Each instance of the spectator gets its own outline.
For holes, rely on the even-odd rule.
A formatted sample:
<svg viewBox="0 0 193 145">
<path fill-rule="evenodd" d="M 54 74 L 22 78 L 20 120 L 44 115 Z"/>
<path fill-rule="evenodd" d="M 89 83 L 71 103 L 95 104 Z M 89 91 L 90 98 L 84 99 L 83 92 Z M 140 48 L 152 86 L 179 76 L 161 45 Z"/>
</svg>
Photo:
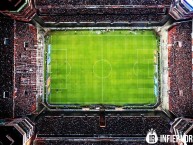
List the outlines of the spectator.
<svg viewBox="0 0 193 145">
<path fill-rule="evenodd" d="M 12 118 L 13 116 L 13 78 L 14 60 L 14 48 L 13 50 L 14 44 L 14 34 L 13 36 L 14 30 L 14 22 L 13 20 L 1 17 L 0 18 L 0 118 Z M 8 95 L 4 96 L 4 94 L 6 91 Z M 7 39 L 7 41 L 5 44 L 5 39 Z"/>
<path fill-rule="evenodd" d="M 15 29 L 15 48 L 16 46 L 15 53 L 15 87 L 16 91 L 14 100 L 15 104 L 15 116 L 24 116 L 32 113 L 36 108 L 36 50 L 35 45 L 37 45 L 37 31 L 35 27 L 33 25 L 25 23 L 20 22 L 16 22 Z"/>
<path fill-rule="evenodd" d="M 173 45 L 169 48 L 169 74 L 170 82 L 169 101 L 170 111 L 171 111 L 178 116 L 193 116 L 193 109 L 192 88 L 192 39 L 191 35 L 192 31 L 192 22 L 185 22 L 177 25 L 170 29 L 168 33 L 169 33 L 169 43 Z"/>
</svg>

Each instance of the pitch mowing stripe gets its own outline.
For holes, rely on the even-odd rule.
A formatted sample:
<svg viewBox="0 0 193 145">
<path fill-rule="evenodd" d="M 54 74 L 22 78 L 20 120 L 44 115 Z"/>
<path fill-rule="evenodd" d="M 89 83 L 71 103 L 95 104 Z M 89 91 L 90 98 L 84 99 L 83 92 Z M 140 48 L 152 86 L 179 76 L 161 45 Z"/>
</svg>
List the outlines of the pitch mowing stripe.
<svg viewBox="0 0 193 145">
<path fill-rule="evenodd" d="M 102 35 L 92 34 L 89 32 L 79 32 L 82 33 L 89 34 L 89 36 L 85 35 L 86 36 L 77 35 L 79 31 L 75 36 L 73 32 L 69 32 L 62 33 L 58 36 L 59 33 L 55 32 L 54 34 L 55 36 L 53 42 L 53 49 L 52 60 L 57 60 L 57 63 L 52 63 L 53 67 L 52 72 L 52 83 L 54 83 L 51 87 L 58 88 L 64 88 L 60 80 L 65 80 L 69 87 L 67 87 L 67 95 L 63 95 L 61 92 L 57 94 L 52 93 L 52 103 L 57 102 L 54 98 L 60 98 L 62 103 L 77 103 L 84 104 L 90 100 L 94 103 L 101 102 L 103 103 L 114 102 L 114 104 L 120 104 L 117 100 L 125 100 L 126 103 L 141 103 L 145 95 L 147 98 L 151 98 L 150 102 L 155 100 L 153 93 L 153 88 L 154 87 L 150 88 L 152 82 L 153 87 L 153 75 L 150 80 L 145 78 L 147 73 L 149 75 L 149 69 L 154 70 L 153 63 L 149 63 L 152 67 L 148 66 L 148 70 L 144 59 L 150 57 L 154 54 L 155 46 L 150 45 L 150 43 L 155 41 L 145 36 L 146 41 L 139 41 L 133 38 L 135 35 L 125 36 L 123 41 L 123 37 L 117 37 L 127 33 L 124 31 L 120 32 L 124 34 L 119 34 L 119 32 L 115 32 L 115 37 L 105 37 L 109 34 Z M 100 81 L 95 77 L 93 77 L 92 69 L 92 65 L 87 62 L 95 61 L 99 59 L 102 55 L 112 63 L 112 68 L 118 71 L 113 71 L 109 78 L 101 78 L 102 87 L 98 86 L 97 81 L 100 85 Z M 137 71 L 138 83 L 139 87 L 143 87 L 146 86 L 146 88 L 135 89 L 133 81 L 135 81 L 136 76 L 129 71 L 132 79 L 128 79 L 127 73 L 122 73 L 126 70 L 132 70 L 129 68 L 133 68 L 133 65 L 136 61 L 135 57 L 136 53 L 135 49 L 137 49 L 137 54 L 141 57 L 138 57 Z M 57 65 L 58 61 L 60 63 L 65 60 L 66 61 L 67 57 L 73 67 L 71 75 L 67 78 L 57 71 L 65 71 L 67 74 L 67 64 L 64 68 L 62 65 Z M 64 57 L 63 53 L 68 47 L 71 53 Z M 101 65 L 101 73 L 103 76 L 106 71 L 102 62 Z M 122 57 L 117 57 L 123 55 L 122 50 L 128 55 L 123 57 L 125 58 L 123 60 Z M 101 56 L 98 55 L 97 50 L 101 49 Z M 120 86 L 120 88 L 115 85 L 111 87 L 112 83 Z M 84 67 L 82 60 L 87 66 L 88 67 Z M 101 43 L 100 40 L 101 39 L 106 43 Z M 148 96 L 144 91 L 145 89 L 148 93 Z M 78 86 L 74 85 L 76 83 L 80 84 Z M 140 95 L 144 96 L 142 97 L 135 97 Z M 114 73 L 119 73 L 119 76 L 118 76 Z M 102 94 L 97 96 L 98 92 Z M 123 96 L 127 96 L 132 95 L 126 98 Z M 114 33 L 110 32 L 110 36 Z M 54 75 L 56 71 L 58 74 Z M 148 87 L 151 91 L 147 90 Z M 98 37 L 92 37 L 94 36 L 100 36 Z M 101 97 L 102 101 L 99 101 Z M 148 33 L 152 35 L 153 37 L 152 33 Z M 115 52 L 117 56 L 114 55 Z M 82 50 L 86 52 L 80 51 Z M 119 62 L 120 64 L 116 63 Z"/>
</svg>

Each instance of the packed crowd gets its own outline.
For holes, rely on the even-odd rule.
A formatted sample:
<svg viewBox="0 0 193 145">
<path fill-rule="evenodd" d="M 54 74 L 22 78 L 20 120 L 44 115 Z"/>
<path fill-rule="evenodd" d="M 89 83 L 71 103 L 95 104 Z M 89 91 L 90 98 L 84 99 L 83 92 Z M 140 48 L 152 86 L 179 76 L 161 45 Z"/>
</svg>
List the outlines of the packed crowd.
<svg viewBox="0 0 193 145">
<path fill-rule="evenodd" d="M 42 20 L 45 22 L 77 22 L 75 23 L 84 22 L 95 22 L 93 23 L 102 22 L 107 22 L 111 23 L 116 22 L 127 22 L 125 23 L 132 22 L 139 22 L 137 21 L 144 22 L 161 22 L 165 16 L 166 15 L 159 15 L 155 14 L 151 15 L 115 15 L 117 14 L 109 15 L 100 15 L 102 14 L 94 15 L 90 15 L 86 14 L 88 15 L 75 15 L 57 16 L 53 16 L 49 15 L 47 16 L 41 16 Z"/>
<path fill-rule="evenodd" d="M 117 22 L 144 22 L 142 21 L 149 22 L 160 22 L 168 14 L 169 6 L 171 2 L 170 0 L 154 1 L 156 0 L 142 0 L 138 1 L 118 0 L 109 1 L 99 0 L 95 1 L 91 0 L 78 0 L 72 1 L 70 0 L 51 1 L 47 0 L 41 1 L 37 0 L 36 2 L 38 13 L 42 20 L 46 22 L 112 22 L 110 23 Z M 124 6 L 126 5 L 130 5 L 130 7 Z M 94 6 L 89 6 L 92 5 Z"/>
<path fill-rule="evenodd" d="M 38 13 L 42 19 L 46 22 L 107 22 L 105 21 L 114 22 L 118 22 L 123 21 L 127 22 L 144 21 L 160 21 L 167 15 L 168 9 L 166 8 L 88 8 L 73 9 L 53 8 L 40 8 L 38 12 Z"/>
<path fill-rule="evenodd" d="M 64 5 L 169 5 L 171 4 L 171 0 L 36 0 L 36 6 L 37 6 L 41 7 L 39 6 L 52 5 L 59 5 L 57 6 Z"/>
<path fill-rule="evenodd" d="M 76 117 L 68 116 L 46 116 L 39 119 L 36 124 L 37 134 L 41 136 L 48 136 L 52 135 L 59 136 L 71 136 L 75 135 L 75 136 L 79 135 L 86 136 L 98 136 L 102 135 L 115 136 L 146 136 L 148 130 L 152 128 L 156 130 L 158 135 L 159 134 L 167 134 L 169 131 L 170 125 L 168 124 L 170 123 L 163 119 L 165 118 L 155 116 L 151 117 L 147 116 L 143 117 L 139 116 L 133 117 L 135 116 L 106 116 L 106 126 L 105 128 L 101 128 L 99 124 L 99 117 L 97 116 L 80 116 Z"/>
<path fill-rule="evenodd" d="M 25 23 L 19 22 L 15 22 L 15 95 L 14 99 L 15 105 L 15 116 L 21 116 L 26 115 L 31 113 L 35 110 L 36 100 L 36 49 L 35 45 L 37 45 L 37 31 L 35 27 L 33 25 Z"/>
<path fill-rule="evenodd" d="M 93 139 L 85 139 L 85 141 L 81 138 L 75 138 L 74 141 L 69 141 L 61 140 L 53 139 L 55 140 L 47 138 L 46 140 L 36 140 L 34 141 L 34 145 L 146 145 L 148 144 L 144 141 L 127 141 L 123 139 L 112 140 L 114 139 L 110 138 L 112 139 L 102 139 L 100 140 L 95 138 Z M 156 145 L 163 145 L 163 143 L 156 143 Z"/>
<path fill-rule="evenodd" d="M 13 53 L 14 55 L 13 45 L 14 41 L 13 30 L 14 32 L 13 24 L 13 20 L 0 17 L 0 118 L 5 117 L 5 118 L 14 116 L 13 115 L 13 72 L 14 61 Z M 6 95 L 4 94 L 6 91 Z M 7 41 L 4 40 L 6 39 Z"/>
<path fill-rule="evenodd" d="M 169 65 L 169 96 L 169 101 L 170 111 L 179 116 L 193 116 L 193 109 L 192 88 L 192 40 L 191 36 L 192 30 L 192 22 L 186 22 L 178 24 L 169 30 L 169 39 L 168 37 L 169 45 Z"/>
<path fill-rule="evenodd" d="M 41 15 L 48 15 L 46 14 L 53 15 L 59 14 L 68 15 L 77 15 L 82 14 L 80 15 L 93 14 L 93 15 L 100 14 L 110 15 L 112 14 L 123 15 L 127 14 L 128 15 L 142 15 L 157 14 L 161 15 L 166 14 L 167 10 L 166 8 L 153 8 L 151 7 L 147 9 L 148 8 L 145 7 L 141 8 L 88 8 L 90 9 L 86 8 L 70 9 L 48 8 L 40 8 L 38 11 L 40 16 Z"/>
</svg>

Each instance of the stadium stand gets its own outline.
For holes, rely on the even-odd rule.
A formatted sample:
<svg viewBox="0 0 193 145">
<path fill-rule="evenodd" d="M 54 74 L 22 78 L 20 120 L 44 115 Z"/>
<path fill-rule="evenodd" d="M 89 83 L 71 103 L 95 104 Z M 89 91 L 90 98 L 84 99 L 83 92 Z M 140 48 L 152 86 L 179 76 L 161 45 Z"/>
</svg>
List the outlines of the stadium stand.
<svg viewBox="0 0 193 145">
<path fill-rule="evenodd" d="M 62 4 L 66 6 L 71 5 L 73 6 L 78 5 L 169 5 L 171 4 L 171 0 L 58 0 L 60 1 L 56 0 L 51 1 L 49 0 L 36 0 L 36 5 L 38 8 L 42 6 L 46 6 L 51 5 L 51 6 L 53 5 L 57 6 Z"/>
<path fill-rule="evenodd" d="M 60 16 L 41 16 L 42 19 L 46 22 L 96 22 L 127 22 L 144 21 L 156 21 L 160 22 L 163 18 L 163 16 L 161 15 L 128 15 L 115 15 L 117 14 L 109 15 L 90 15 L 86 14 L 88 15 L 78 15 Z"/>
<path fill-rule="evenodd" d="M 36 2 L 36 6 L 38 9 L 38 14 L 44 22 L 112 22 L 110 23 L 117 22 L 141 22 L 145 21 L 150 22 L 160 22 L 165 18 L 168 13 L 169 5 L 171 2 L 170 0 L 162 1 L 143 1 L 145 0 L 137 1 L 116 0 L 112 1 L 105 1 L 101 0 L 95 1 L 89 0 L 91 1 L 69 1 L 65 0 L 59 1 L 41 1 L 37 0 Z M 148 9 L 146 8 L 149 7 Z"/>
<path fill-rule="evenodd" d="M 13 20 L 2 17 L 0 17 L 0 118 L 12 118 L 13 116 L 13 74 L 14 56 L 13 58 L 14 50 L 13 52 L 14 41 L 14 37 L 13 33 L 14 29 L 14 24 L 13 26 L 14 21 Z"/>
<path fill-rule="evenodd" d="M 14 97 L 15 107 L 15 116 L 21 116 L 25 115 L 30 114 L 36 109 L 36 57 L 36 53 L 37 37 L 37 31 L 35 27 L 33 25 L 21 22 L 16 21 L 15 24 L 15 76 L 15 86 L 16 92 Z"/>
<path fill-rule="evenodd" d="M 19 139 L 19 144 L 22 140 L 21 137 L 28 136 L 26 144 L 43 145 L 58 145 L 62 144 L 69 145 L 142 145 L 148 144 L 144 140 L 149 129 L 153 128 L 158 135 L 167 135 L 175 133 L 171 131 L 175 121 L 177 125 L 177 129 L 181 128 L 182 132 L 187 131 L 192 124 L 187 120 L 185 121 L 179 117 L 188 117 L 192 118 L 193 114 L 192 83 L 193 72 L 192 71 L 192 22 L 188 21 L 176 21 L 169 16 L 168 12 L 170 7 L 171 0 L 39 0 L 29 1 L 20 0 L 24 7 L 15 12 L 1 9 L 0 12 L 12 18 L 6 18 L 0 14 L 0 130 L 0 143 L 2 143 L 2 133 L 7 141 L 11 141 L 11 136 L 7 137 L 7 133 L 14 137 L 16 127 L 20 136 L 15 136 L 14 139 Z M 163 98 L 158 98 L 158 104 L 153 107 L 147 105 L 134 107 L 132 106 L 119 106 L 97 105 L 89 104 L 83 107 L 79 104 L 51 105 L 46 104 L 46 96 L 44 99 L 44 89 L 41 89 L 38 97 L 37 79 L 44 83 L 44 57 L 44 50 L 49 40 L 50 27 L 58 31 L 60 22 L 68 23 L 73 28 L 71 24 L 83 22 L 84 28 L 88 26 L 96 27 L 96 24 L 102 22 L 114 23 L 124 22 L 129 24 L 133 22 L 135 28 L 131 28 L 131 32 L 139 26 L 140 28 L 148 25 L 140 25 L 144 22 L 148 24 L 153 22 L 157 23 L 161 23 L 166 17 L 170 18 L 166 26 L 171 26 L 168 30 L 168 44 L 166 44 L 168 48 L 168 68 L 163 68 L 168 70 L 169 102 L 161 102 Z M 157 25 L 151 25 L 156 27 L 147 28 L 156 29 L 160 36 L 163 29 Z M 41 75 L 37 75 L 38 69 L 37 61 L 41 61 Z M 158 37 L 155 41 L 161 46 L 166 41 L 160 41 Z M 37 49 L 41 47 L 42 53 L 38 55 Z M 7 128 L 8 121 L 10 126 L 13 125 L 15 128 Z M 85 26 L 86 22 L 94 24 Z M 123 29 L 125 25 L 119 25 Z M 169 110 L 163 110 L 167 108 L 169 104 Z M 67 31 L 66 27 L 62 28 Z M 161 64 L 163 60 L 159 60 Z M 75 25 L 82 28 L 81 26 Z"/>
<path fill-rule="evenodd" d="M 34 145 L 56 145 L 60 144 L 71 145 L 129 145 L 127 144 L 131 145 L 135 145 L 138 144 L 143 145 L 147 145 L 147 143 L 143 141 L 136 141 L 138 140 L 132 141 L 122 141 L 119 139 L 115 140 L 111 139 L 103 139 L 103 141 L 98 140 L 98 141 L 95 139 L 79 139 L 75 138 L 73 142 L 73 138 L 72 141 L 68 141 L 62 140 L 56 138 L 54 139 L 46 139 L 48 140 L 40 139 L 36 139 Z M 163 145 L 163 143 L 157 143 L 157 145 Z"/>
<path fill-rule="evenodd" d="M 58 15 L 62 14 L 66 15 L 81 14 L 115 14 L 119 15 L 124 14 L 141 15 L 141 14 L 145 15 L 154 13 L 161 14 L 166 14 L 166 9 L 162 8 L 164 7 L 157 8 L 153 8 L 147 9 L 143 7 L 144 8 L 138 8 L 136 11 L 136 8 L 109 8 L 91 9 L 86 8 L 76 9 L 65 9 L 49 8 L 51 9 L 43 8 L 39 9 L 40 15 L 44 15 L 48 14 L 50 15 L 54 15 L 58 14 Z"/>
<path fill-rule="evenodd" d="M 186 22 L 175 25 L 169 31 L 169 65 L 169 78 L 170 82 L 169 99 L 170 111 L 171 111 L 178 116 L 192 116 L 193 114 L 193 109 L 192 88 L 192 40 L 191 36 L 192 30 L 192 22 Z"/>
<path fill-rule="evenodd" d="M 152 128 L 156 130 L 158 135 L 161 134 L 168 134 L 170 126 L 168 121 L 164 120 L 164 118 L 155 116 L 147 116 L 143 117 L 137 116 L 122 116 L 116 117 L 118 116 L 106 116 L 106 124 L 107 124 L 105 128 L 101 128 L 99 125 L 99 117 L 97 116 L 46 116 L 42 117 L 38 120 L 36 125 L 37 129 L 38 136 L 43 137 L 48 136 L 78 136 L 76 135 L 83 136 L 91 136 L 89 137 L 102 135 L 115 136 L 137 136 L 142 137 L 146 136 L 146 131 Z"/>
</svg>

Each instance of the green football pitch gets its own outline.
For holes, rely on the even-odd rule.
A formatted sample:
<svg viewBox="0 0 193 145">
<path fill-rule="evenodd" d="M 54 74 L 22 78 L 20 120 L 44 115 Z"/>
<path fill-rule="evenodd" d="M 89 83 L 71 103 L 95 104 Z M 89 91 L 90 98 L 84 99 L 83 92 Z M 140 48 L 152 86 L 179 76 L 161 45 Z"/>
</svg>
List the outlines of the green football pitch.
<svg viewBox="0 0 193 145">
<path fill-rule="evenodd" d="M 145 30 L 131 31 L 127 30 L 105 31 L 91 31 L 87 30 L 83 31 L 52 31 L 49 40 L 49 44 L 51 44 L 51 70 L 50 74 L 51 80 L 51 92 L 48 96 L 48 104 L 78 104 L 82 105 L 97 104 L 128 105 L 156 104 L 157 99 L 154 94 L 154 75 L 155 71 L 154 64 L 154 56 L 157 49 L 157 44 L 156 37 L 153 31 L 149 30 L 143 31 Z"/>
</svg>

